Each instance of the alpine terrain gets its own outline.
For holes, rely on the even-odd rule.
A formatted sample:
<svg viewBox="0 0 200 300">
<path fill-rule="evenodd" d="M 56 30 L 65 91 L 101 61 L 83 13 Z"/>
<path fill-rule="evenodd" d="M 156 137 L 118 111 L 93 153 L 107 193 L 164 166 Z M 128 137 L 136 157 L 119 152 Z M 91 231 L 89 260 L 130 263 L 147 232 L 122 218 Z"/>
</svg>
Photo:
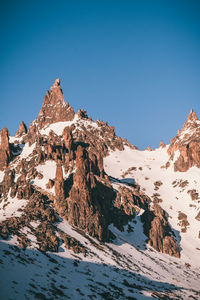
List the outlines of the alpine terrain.
<svg viewBox="0 0 200 300">
<path fill-rule="evenodd" d="M 168 145 L 161 142 L 158 149 L 141 151 L 124 139 L 116 135 L 115 128 L 102 121 L 93 121 L 84 109 L 75 113 L 69 103 L 65 102 L 59 79 L 58 78 L 46 94 L 39 115 L 30 125 L 28 129 L 22 121 L 15 136 L 10 136 L 7 128 L 2 128 L 0 135 L 0 290 L 0 300 L 14 299 L 130 299 L 200 299 L 200 122 L 192 109 L 185 123 Z"/>
</svg>

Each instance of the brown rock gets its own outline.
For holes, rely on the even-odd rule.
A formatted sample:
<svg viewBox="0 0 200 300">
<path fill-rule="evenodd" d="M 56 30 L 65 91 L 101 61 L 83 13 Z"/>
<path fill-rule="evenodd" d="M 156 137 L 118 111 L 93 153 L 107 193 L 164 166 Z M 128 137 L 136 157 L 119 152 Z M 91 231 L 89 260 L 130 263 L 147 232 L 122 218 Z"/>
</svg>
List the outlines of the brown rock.
<svg viewBox="0 0 200 300">
<path fill-rule="evenodd" d="M 86 110 L 83 110 L 79 109 L 77 115 L 78 113 L 78 117 L 82 119 L 88 119 L 88 116 Z"/>
<path fill-rule="evenodd" d="M 170 160 L 174 160 L 174 155 L 177 150 L 179 150 L 180 154 L 177 160 L 175 161 L 174 166 L 174 170 L 177 171 L 183 172 L 187 171 L 190 167 L 196 166 L 200 169 L 200 127 L 196 113 L 192 110 L 191 110 L 188 116 L 187 120 L 184 124 L 182 129 L 178 132 L 176 137 L 171 140 L 170 145 L 167 151 L 170 156 Z"/>
<path fill-rule="evenodd" d="M 37 178 L 40 179 L 42 179 L 43 178 L 43 174 L 39 172 L 37 174 Z"/>
<path fill-rule="evenodd" d="M 150 245 L 158 251 L 164 253 L 171 255 L 171 256 L 180 257 L 180 252 L 179 248 L 175 239 L 172 235 L 172 232 L 167 220 L 167 216 L 165 211 L 157 204 L 154 204 L 154 210 L 152 211 L 148 209 L 145 211 L 141 217 L 141 219 L 144 225 L 144 233 L 148 236 L 149 240 L 148 241 L 149 245 Z"/>
<path fill-rule="evenodd" d="M 177 243 L 174 238 L 175 237 L 169 236 L 165 236 L 164 240 L 163 241 L 163 253 L 179 258 L 180 257 L 180 253 Z"/>
<path fill-rule="evenodd" d="M 64 97 L 62 90 L 60 86 L 60 79 L 56 79 L 56 80 L 49 91 L 47 91 L 46 95 L 43 102 L 40 112 L 37 119 L 39 128 L 41 128 L 49 124 L 62 121 L 69 121 L 73 120 L 74 116 L 74 112 L 72 108 L 69 104 L 69 103 L 65 102 Z"/>
<path fill-rule="evenodd" d="M 109 236 L 109 232 L 108 228 L 109 222 L 109 210 L 114 194 L 112 188 L 104 183 L 101 182 L 99 177 L 94 175 L 91 171 L 92 162 L 86 149 L 80 145 L 79 145 L 76 152 L 76 172 L 64 183 L 66 199 L 61 199 L 61 197 L 57 197 L 56 206 L 58 210 L 68 221 L 72 225 L 84 230 L 90 235 L 96 237 L 102 241 L 108 240 Z M 57 167 L 56 178 L 60 178 L 60 180 L 55 180 L 55 191 L 56 189 L 56 182 L 62 182 L 61 173 Z M 59 195 L 58 191 L 55 195 Z M 100 173 L 99 169 L 97 173 Z"/>
<path fill-rule="evenodd" d="M 196 114 L 193 110 L 194 109 L 191 109 L 187 119 L 187 121 L 193 121 L 198 120 L 198 118 Z"/>
<path fill-rule="evenodd" d="M 73 129 L 73 126 L 69 127 L 65 127 L 63 131 L 63 136 L 65 147 L 67 151 L 67 152 L 69 155 L 69 159 L 72 159 L 73 157 L 73 137 L 72 133 Z"/>
<path fill-rule="evenodd" d="M 27 133 L 27 128 L 24 122 L 22 120 L 19 127 L 19 128 L 15 135 L 16 137 L 20 137 Z"/>
<path fill-rule="evenodd" d="M 13 170 L 9 170 L 8 168 L 5 172 L 5 174 L 3 180 L 3 189 L 2 189 L 4 194 L 8 193 L 9 189 L 14 185 L 15 173 L 15 171 Z"/>
<path fill-rule="evenodd" d="M 3 170 L 7 167 L 9 162 L 11 158 L 11 153 L 9 141 L 9 134 L 8 129 L 4 127 L 1 131 L 1 136 L 0 153 L 0 170 Z"/>
<path fill-rule="evenodd" d="M 63 200 L 64 200 L 65 196 L 64 189 L 64 181 L 63 176 L 62 165 L 59 163 L 57 163 L 56 172 L 55 185 L 54 183 L 55 187 L 55 191 L 56 199 L 60 201 Z"/>
<path fill-rule="evenodd" d="M 48 184 L 47 182 L 46 187 L 47 189 L 51 189 L 54 185 L 54 181 L 51 179 L 49 179 Z"/>
<path fill-rule="evenodd" d="M 199 198 L 199 195 L 197 191 L 198 190 L 193 189 L 192 190 L 188 190 L 188 192 L 187 192 L 190 196 L 193 201 L 196 200 L 200 199 Z"/>
</svg>

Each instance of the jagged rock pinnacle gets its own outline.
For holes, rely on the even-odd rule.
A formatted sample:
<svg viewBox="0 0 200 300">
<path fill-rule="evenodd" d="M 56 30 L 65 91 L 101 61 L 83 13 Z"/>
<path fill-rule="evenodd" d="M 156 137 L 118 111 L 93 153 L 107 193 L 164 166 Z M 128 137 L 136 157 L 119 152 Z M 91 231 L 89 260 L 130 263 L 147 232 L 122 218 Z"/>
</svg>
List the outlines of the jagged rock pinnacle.
<svg viewBox="0 0 200 300">
<path fill-rule="evenodd" d="M 8 165 L 9 161 L 11 157 L 11 153 L 9 141 L 9 134 L 8 129 L 4 127 L 4 129 L 3 127 L 0 133 L 1 133 L 0 153 L 0 170 L 1 170 L 5 169 Z"/>
<path fill-rule="evenodd" d="M 46 95 L 43 102 L 40 112 L 38 116 L 38 124 L 39 128 L 41 128 L 52 123 L 63 121 L 69 121 L 73 120 L 74 116 L 74 111 L 72 107 L 70 106 L 68 102 L 65 102 L 63 93 L 60 84 L 60 80 L 61 79 L 57 78 L 54 83 L 51 87 L 49 91 L 47 91 Z"/>
<path fill-rule="evenodd" d="M 176 137 L 172 139 L 170 145 L 168 149 L 168 153 L 171 157 L 173 160 L 173 156 L 176 151 L 179 150 L 180 154 L 178 158 L 175 162 L 174 165 L 174 169 L 175 171 L 184 172 L 188 170 L 190 168 L 194 166 L 200 167 L 200 147 L 199 149 L 200 142 L 199 144 L 200 138 L 199 140 L 200 133 L 199 135 L 200 130 L 197 122 L 198 118 L 195 112 L 191 109 L 186 121 L 183 126 L 181 130 L 179 130 Z"/>
<path fill-rule="evenodd" d="M 51 89 L 56 87 L 60 86 L 60 80 L 61 79 L 57 78 L 51 88 Z"/>
<path fill-rule="evenodd" d="M 22 135 L 27 133 L 27 128 L 24 122 L 22 120 L 19 127 L 19 128 L 16 133 L 15 136 L 17 137 L 21 137 Z"/>
<path fill-rule="evenodd" d="M 193 109 L 191 109 L 187 119 L 187 121 L 193 121 L 198 120 L 198 118 L 196 114 Z"/>
</svg>

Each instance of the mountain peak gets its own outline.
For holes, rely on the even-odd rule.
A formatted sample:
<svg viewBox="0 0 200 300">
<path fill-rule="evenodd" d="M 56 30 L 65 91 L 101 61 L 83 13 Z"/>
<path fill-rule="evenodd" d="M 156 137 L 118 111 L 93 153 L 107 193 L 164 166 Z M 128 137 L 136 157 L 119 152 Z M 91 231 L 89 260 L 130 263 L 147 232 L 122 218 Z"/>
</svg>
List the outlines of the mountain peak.
<svg viewBox="0 0 200 300">
<path fill-rule="evenodd" d="M 64 97 L 60 84 L 60 80 L 61 79 L 57 78 L 54 83 L 46 94 L 39 114 L 38 117 L 38 122 L 39 128 L 42 128 L 43 126 L 48 125 L 52 123 L 65 121 L 69 121 L 73 120 L 74 116 L 74 111 L 72 107 L 71 107 L 67 101 L 66 103 Z"/>
<path fill-rule="evenodd" d="M 191 109 L 188 116 L 186 121 L 183 126 L 181 130 L 179 130 L 176 137 L 172 139 L 170 145 L 168 149 L 168 153 L 170 156 L 172 160 L 173 158 L 175 153 L 178 149 L 180 154 L 177 160 L 175 161 L 174 166 L 174 170 L 177 171 L 184 172 L 186 171 L 193 166 L 197 166 L 199 169 L 200 165 L 199 145 L 200 139 L 200 128 L 198 118 L 195 112 Z"/>
<path fill-rule="evenodd" d="M 191 109 L 189 114 L 187 118 L 187 121 L 193 121 L 198 120 L 198 118 L 196 114 L 193 109 Z"/>
<path fill-rule="evenodd" d="M 19 128 L 16 133 L 15 136 L 17 137 L 21 137 L 22 135 L 27 133 L 27 128 L 24 122 L 22 120 L 19 127 Z"/>
<path fill-rule="evenodd" d="M 51 88 L 51 89 L 55 88 L 60 87 L 60 78 L 57 78 Z"/>
</svg>

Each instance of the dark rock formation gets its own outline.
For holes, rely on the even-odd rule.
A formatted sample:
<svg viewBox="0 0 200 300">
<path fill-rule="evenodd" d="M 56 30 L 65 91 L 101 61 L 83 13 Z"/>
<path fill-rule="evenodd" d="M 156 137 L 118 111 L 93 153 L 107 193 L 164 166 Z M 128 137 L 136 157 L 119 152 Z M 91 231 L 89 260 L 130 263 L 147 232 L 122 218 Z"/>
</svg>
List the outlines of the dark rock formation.
<svg viewBox="0 0 200 300">
<path fill-rule="evenodd" d="M 57 200 L 56 201 L 56 207 L 59 213 L 68 220 L 69 224 L 84 230 L 90 235 L 96 237 L 102 241 L 108 240 L 109 236 L 108 226 L 109 224 L 109 210 L 111 206 L 112 200 L 114 197 L 114 193 L 111 187 L 105 181 L 101 183 L 100 177 L 91 171 L 92 162 L 89 158 L 89 155 L 86 149 L 79 145 L 76 152 L 76 173 L 68 180 L 64 184 L 66 199 L 63 198 L 63 188 L 61 175 L 58 174 L 58 166 L 55 182 L 55 190 L 57 183 L 58 187 L 56 193 Z M 101 170 L 97 170 L 99 175 L 100 171 Z"/>
<path fill-rule="evenodd" d="M 132 220 L 135 215 L 140 209 L 140 208 L 145 209 L 149 208 L 148 207 L 148 203 L 150 202 L 150 198 L 140 191 L 139 186 L 131 187 L 120 186 L 115 199 L 114 203 L 114 207 L 111 214 L 112 222 L 119 230 L 123 231 L 123 226 L 127 224 L 129 222 L 128 221 Z"/>
<path fill-rule="evenodd" d="M 190 225 L 187 219 L 187 215 L 181 212 L 180 211 L 178 217 L 179 223 L 177 224 L 183 228 L 180 229 L 182 230 L 180 231 L 185 233 L 187 231 L 187 227 Z"/>
<path fill-rule="evenodd" d="M 7 169 L 5 172 L 2 184 L 2 191 L 4 195 L 7 193 L 14 184 L 15 174 L 15 170 L 11 170 Z"/>
<path fill-rule="evenodd" d="M 165 212 L 158 204 L 154 204 L 154 209 L 153 211 L 149 210 L 146 210 L 141 217 L 142 222 L 143 220 L 144 226 L 144 232 L 148 237 L 149 238 L 148 242 L 150 246 L 151 246 L 158 251 L 167 254 L 172 255 L 170 256 L 180 257 L 180 252 L 179 248 L 175 239 L 172 235 L 172 232 L 170 227 L 167 221 L 167 217 Z"/>
<path fill-rule="evenodd" d="M 78 113 L 78 117 L 84 119 L 88 119 L 88 116 L 86 110 L 81 109 L 83 110 L 79 109 L 77 115 Z"/>
<path fill-rule="evenodd" d="M 62 165 L 59 163 L 58 163 L 56 168 L 56 172 L 55 185 L 54 183 L 55 187 L 55 191 L 56 199 L 61 202 L 62 201 L 65 199 L 64 186 L 64 182 L 62 169 Z"/>
</svg>

